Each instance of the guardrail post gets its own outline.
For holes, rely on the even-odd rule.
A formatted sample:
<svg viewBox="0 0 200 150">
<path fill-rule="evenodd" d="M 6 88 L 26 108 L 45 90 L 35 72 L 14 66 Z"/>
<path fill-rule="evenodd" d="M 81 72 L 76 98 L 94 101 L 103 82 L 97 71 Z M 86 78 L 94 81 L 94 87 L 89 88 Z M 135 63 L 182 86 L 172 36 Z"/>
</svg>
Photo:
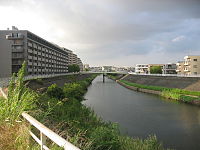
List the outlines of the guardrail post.
<svg viewBox="0 0 200 150">
<path fill-rule="evenodd" d="M 46 136 L 41 132 L 40 133 L 41 146 L 41 150 L 43 150 L 43 146 L 46 145 Z"/>
</svg>

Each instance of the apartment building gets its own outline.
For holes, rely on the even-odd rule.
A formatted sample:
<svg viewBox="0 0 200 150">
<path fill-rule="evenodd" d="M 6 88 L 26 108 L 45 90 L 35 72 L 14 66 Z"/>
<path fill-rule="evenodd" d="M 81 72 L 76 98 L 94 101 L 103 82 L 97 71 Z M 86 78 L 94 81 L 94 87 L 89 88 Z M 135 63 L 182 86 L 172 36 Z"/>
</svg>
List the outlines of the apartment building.
<svg viewBox="0 0 200 150">
<path fill-rule="evenodd" d="M 67 73 L 68 71 L 68 66 L 70 61 L 69 59 L 69 55 L 70 55 L 67 50 L 49 42 L 42 38 L 26 30 L 19 30 L 15 27 L 12 27 L 12 30 L 0 30 L 0 71 L 0 77 L 8 77 L 12 75 L 12 73 L 16 72 L 20 69 L 23 62 L 26 61 L 27 63 L 27 71 L 28 75 L 39 75 L 60 74 Z"/>
<path fill-rule="evenodd" d="M 177 65 L 174 63 L 167 63 L 169 64 L 164 64 L 162 68 L 162 73 L 165 74 L 177 74 L 176 69 L 177 71 Z"/>
<path fill-rule="evenodd" d="M 184 59 L 184 74 L 187 75 L 195 75 L 200 74 L 200 56 L 185 56 Z"/>
<path fill-rule="evenodd" d="M 176 64 L 177 67 L 176 71 L 178 75 L 183 75 L 184 73 L 184 61 L 178 61 Z"/>
<path fill-rule="evenodd" d="M 142 74 L 148 74 L 149 72 L 149 65 L 147 64 L 136 64 L 135 71 L 135 73 Z"/>
<path fill-rule="evenodd" d="M 80 69 L 80 71 L 83 71 L 83 64 L 80 58 L 77 58 L 77 63 Z"/>
</svg>

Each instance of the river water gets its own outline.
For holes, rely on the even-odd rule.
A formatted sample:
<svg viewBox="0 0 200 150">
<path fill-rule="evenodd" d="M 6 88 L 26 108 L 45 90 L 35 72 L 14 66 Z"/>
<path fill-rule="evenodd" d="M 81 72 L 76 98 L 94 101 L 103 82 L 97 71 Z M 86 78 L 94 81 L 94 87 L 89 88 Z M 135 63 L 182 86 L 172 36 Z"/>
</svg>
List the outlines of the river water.
<svg viewBox="0 0 200 150">
<path fill-rule="evenodd" d="M 93 79 L 92 85 L 88 89 L 88 91 L 85 96 L 86 101 L 83 102 L 84 104 L 93 108 L 97 115 L 103 118 L 104 120 L 118 123 L 120 127 L 121 133 L 134 137 L 146 138 L 149 135 L 156 135 L 159 141 L 163 143 L 164 147 L 169 148 L 173 148 L 179 150 L 200 150 L 200 108 L 195 106 L 190 105 L 164 99 L 156 95 L 149 94 L 133 91 L 125 88 L 114 81 L 106 78 L 105 83 L 102 82 L 102 76 L 98 76 L 94 81 Z"/>
</svg>

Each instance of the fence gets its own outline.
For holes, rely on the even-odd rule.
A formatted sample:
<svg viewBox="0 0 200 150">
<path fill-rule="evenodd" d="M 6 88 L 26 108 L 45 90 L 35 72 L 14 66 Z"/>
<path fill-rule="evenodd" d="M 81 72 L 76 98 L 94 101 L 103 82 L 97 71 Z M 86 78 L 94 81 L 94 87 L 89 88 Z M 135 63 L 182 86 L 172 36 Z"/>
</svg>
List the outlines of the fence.
<svg viewBox="0 0 200 150">
<path fill-rule="evenodd" d="M 130 73 L 129 71 L 129 74 L 138 75 L 152 76 L 160 76 L 169 77 L 167 76 L 176 77 L 199 77 L 200 79 L 200 74 L 196 75 L 191 75 L 177 74 L 144 74 L 134 73 Z"/>
<path fill-rule="evenodd" d="M 69 75 L 80 74 L 78 73 L 68 73 L 64 74 L 58 74 L 44 75 L 33 75 L 35 76 L 29 75 L 24 77 L 25 82 L 27 80 L 28 80 L 40 78 L 51 78 L 61 76 Z M 11 78 L 12 77 L 9 77 L 5 78 L 0 78 L 0 87 L 4 87 L 8 86 L 9 82 Z"/>
<path fill-rule="evenodd" d="M 24 112 L 23 111 L 22 115 L 28 122 L 40 131 L 40 140 L 33 132 L 29 131 L 30 134 L 36 142 L 40 145 L 41 149 L 41 150 L 45 149 L 43 150 L 49 150 L 49 149 L 46 144 L 46 138 L 48 138 L 58 145 L 59 146 L 63 148 L 65 149 L 63 150 L 81 150 L 75 146 L 61 137 L 57 134 L 39 122 L 31 116 L 28 114 Z"/>
</svg>

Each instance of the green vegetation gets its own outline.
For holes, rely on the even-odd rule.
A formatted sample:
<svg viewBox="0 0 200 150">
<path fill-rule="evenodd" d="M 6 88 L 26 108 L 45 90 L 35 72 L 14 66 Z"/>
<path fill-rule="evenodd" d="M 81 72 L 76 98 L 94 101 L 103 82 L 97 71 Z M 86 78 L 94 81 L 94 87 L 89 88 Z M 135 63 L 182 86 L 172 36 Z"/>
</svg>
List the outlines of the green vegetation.
<svg viewBox="0 0 200 150">
<path fill-rule="evenodd" d="M 56 132 L 69 141 L 83 150 L 103 150 L 107 149 L 112 150 L 133 150 L 131 149 L 140 150 L 154 150 L 152 149 L 161 150 L 165 149 L 161 146 L 154 135 L 144 140 L 140 139 L 135 139 L 125 136 L 120 135 L 119 129 L 117 124 L 102 121 L 92 110 L 81 103 L 84 99 L 84 95 L 92 81 L 97 75 L 92 75 L 91 77 L 78 81 L 74 78 L 74 83 L 66 83 L 62 89 L 55 84 L 54 84 L 49 87 L 45 93 L 37 94 L 24 86 L 23 78 L 25 73 L 25 62 L 18 74 L 18 78 L 13 77 L 10 83 L 9 87 L 8 100 L 0 98 L 0 134 L 0 149 L 16 149 L 20 150 L 27 149 L 33 150 L 40 149 L 38 145 L 30 139 L 28 132 L 29 126 L 24 121 L 17 123 L 14 121 L 20 119 L 20 114 L 24 111 L 28 111 L 31 115 L 51 129 Z M 61 149 L 48 141 L 47 143 L 51 149 Z M 8 124 L 5 120 L 9 120 Z"/>
<path fill-rule="evenodd" d="M 68 71 L 69 73 L 74 72 L 80 72 L 80 69 L 78 65 L 77 64 L 73 64 L 68 66 Z"/>
<path fill-rule="evenodd" d="M 33 109 L 34 105 L 33 103 L 36 99 L 37 95 L 36 93 L 28 89 L 24 86 L 24 81 L 25 69 L 26 67 L 25 62 L 24 62 L 21 69 L 20 70 L 17 75 L 17 78 L 15 74 L 14 74 L 10 82 L 8 89 L 8 99 L 1 100 L 0 103 L 0 123 L 6 120 L 12 123 L 17 120 L 19 120 L 21 113 L 24 111 Z"/>
<path fill-rule="evenodd" d="M 200 100 L 200 92 L 198 91 L 189 91 L 181 89 L 173 88 L 169 88 L 157 86 L 153 86 L 145 85 L 134 83 L 128 81 L 122 80 L 119 81 L 129 86 L 132 86 L 144 89 L 154 90 L 157 91 L 161 91 L 161 96 L 171 99 L 184 101 L 185 102 L 190 102 L 194 100 Z"/>
<path fill-rule="evenodd" d="M 181 95 L 175 92 L 172 91 L 174 90 L 163 90 L 161 94 L 161 96 L 165 97 L 169 99 L 180 100 L 181 96 Z"/>
<path fill-rule="evenodd" d="M 62 88 L 58 87 L 56 84 L 52 84 L 52 85 L 48 87 L 47 92 L 47 93 L 51 99 L 52 98 L 63 99 L 64 98 L 64 94 Z"/>
<path fill-rule="evenodd" d="M 38 100 L 38 109 L 32 112 L 32 115 L 40 121 L 45 124 L 52 129 L 55 130 L 65 138 L 77 146 L 84 150 L 103 150 L 107 149 L 112 150 L 131 150 L 133 149 L 138 150 L 142 149 L 146 150 L 155 149 L 160 150 L 164 149 L 158 142 L 155 136 L 151 136 L 145 140 L 139 139 L 135 139 L 120 135 L 120 132 L 117 124 L 102 121 L 101 118 L 97 117 L 93 111 L 89 108 L 80 103 L 84 99 L 84 95 L 92 81 L 97 75 L 90 77 L 81 81 L 77 81 L 72 83 L 66 83 L 62 89 L 65 98 L 61 99 L 58 95 L 53 94 L 54 91 L 61 90 L 60 88 L 54 85 L 49 87 L 46 93 L 41 94 Z"/>
<path fill-rule="evenodd" d="M 126 84 L 127 85 L 136 87 L 146 89 L 152 90 L 159 91 L 167 90 L 168 88 L 156 86 L 152 86 L 139 84 L 131 82 L 124 80 L 120 80 L 121 82 Z"/>
<path fill-rule="evenodd" d="M 153 66 L 151 67 L 150 68 L 150 73 L 153 74 L 162 74 L 162 70 L 161 66 Z"/>
</svg>

